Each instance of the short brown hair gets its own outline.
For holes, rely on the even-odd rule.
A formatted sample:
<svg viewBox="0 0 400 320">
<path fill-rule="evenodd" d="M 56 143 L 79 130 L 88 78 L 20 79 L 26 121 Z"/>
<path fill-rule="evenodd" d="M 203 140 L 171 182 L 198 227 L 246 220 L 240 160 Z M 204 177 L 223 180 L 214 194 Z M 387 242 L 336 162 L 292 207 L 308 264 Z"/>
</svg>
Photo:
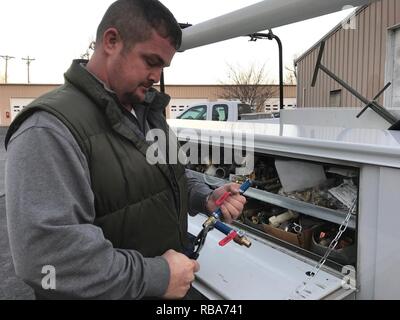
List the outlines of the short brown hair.
<svg viewBox="0 0 400 320">
<path fill-rule="evenodd" d="M 148 40 L 151 36 L 152 30 L 156 30 L 158 34 L 164 38 L 168 38 L 173 46 L 177 49 L 181 46 L 182 32 L 180 27 L 172 13 L 159 0 L 118 0 L 109 7 L 104 16 L 97 29 L 96 42 L 101 43 L 104 32 L 108 29 L 113 27 L 117 29 L 126 47 L 131 48 L 134 44 Z"/>
</svg>

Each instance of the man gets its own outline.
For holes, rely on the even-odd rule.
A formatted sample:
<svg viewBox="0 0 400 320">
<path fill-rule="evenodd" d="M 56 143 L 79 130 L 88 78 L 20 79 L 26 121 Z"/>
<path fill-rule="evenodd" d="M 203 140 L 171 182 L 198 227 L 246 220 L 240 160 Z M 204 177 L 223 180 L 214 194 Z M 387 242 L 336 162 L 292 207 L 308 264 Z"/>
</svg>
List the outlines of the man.
<svg viewBox="0 0 400 320">
<path fill-rule="evenodd" d="M 162 112 L 170 98 L 151 89 L 152 85 L 158 82 L 163 68 L 168 66 L 181 42 L 181 31 L 173 15 L 158 0 L 118 0 L 110 6 L 98 28 L 95 51 L 89 62 L 81 60 L 75 61 L 65 75 L 65 85 L 37 99 L 13 122 L 7 134 L 8 161 L 6 167 L 6 200 L 9 236 L 16 274 L 33 288 L 37 297 L 47 299 L 138 299 L 149 297 L 172 299 L 184 297 L 194 279 L 194 275 L 199 269 L 198 263 L 182 254 L 187 246 L 187 211 L 214 211 L 216 199 L 226 191 L 233 193 L 222 207 L 224 218 L 229 222 L 238 217 L 246 200 L 238 192 L 238 185 L 230 184 L 212 192 L 208 187 L 187 176 L 182 165 L 162 164 L 150 165 L 145 157 L 149 145 L 144 138 L 151 129 L 169 130 Z M 53 270 L 53 274 L 46 274 L 47 270 Z"/>
</svg>

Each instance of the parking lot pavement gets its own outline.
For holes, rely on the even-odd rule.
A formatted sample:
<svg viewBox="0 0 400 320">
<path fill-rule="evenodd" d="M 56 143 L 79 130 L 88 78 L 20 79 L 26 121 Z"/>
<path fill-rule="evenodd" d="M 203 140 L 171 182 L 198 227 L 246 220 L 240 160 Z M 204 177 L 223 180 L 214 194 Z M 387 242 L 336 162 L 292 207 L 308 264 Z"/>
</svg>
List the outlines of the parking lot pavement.
<svg viewBox="0 0 400 320">
<path fill-rule="evenodd" d="M 12 260 L 9 243 L 7 229 L 4 189 L 4 178 L 6 153 L 4 147 L 4 139 L 7 128 L 0 127 L 0 300 L 32 300 L 34 297 L 32 290 L 19 279 L 16 277 Z"/>
<path fill-rule="evenodd" d="M 34 299 L 33 291 L 25 284 L 21 280 L 16 277 L 12 260 L 9 244 L 7 230 L 6 218 L 5 209 L 5 200 L 4 196 L 0 198 L 0 300 L 30 300 Z"/>
</svg>

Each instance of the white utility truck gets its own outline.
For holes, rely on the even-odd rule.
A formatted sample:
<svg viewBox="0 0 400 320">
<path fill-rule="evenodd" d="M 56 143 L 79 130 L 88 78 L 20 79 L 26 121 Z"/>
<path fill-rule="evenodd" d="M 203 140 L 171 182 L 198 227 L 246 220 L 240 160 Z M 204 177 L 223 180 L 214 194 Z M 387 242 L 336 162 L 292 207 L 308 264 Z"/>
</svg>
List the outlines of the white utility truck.
<svg viewBox="0 0 400 320">
<path fill-rule="evenodd" d="M 346 127 L 330 126 L 321 121 L 304 125 L 297 123 L 266 124 L 262 123 L 185 120 L 169 120 L 169 125 L 183 143 L 197 142 L 205 150 L 221 148 L 220 140 L 213 138 L 230 136 L 253 137 L 244 144 L 243 140 L 225 139 L 225 156 L 228 149 L 243 151 L 243 144 L 254 160 L 251 172 L 240 171 L 242 163 L 231 164 L 226 156 L 218 164 L 211 160 L 189 165 L 194 174 L 214 187 L 224 184 L 229 180 L 239 182 L 241 178 L 251 178 L 254 185 L 244 193 L 248 200 L 243 216 L 231 226 L 252 243 L 250 247 L 241 246 L 232 241 L 226 244 L 219 241 L 226 236 L 217 230 L 210 231 L 198 259 L 201 266 L 193 286 L 208 299 L 400 299 L 400 239 L 399 235 L 400 217 L 399 203 L 400 195 L 400 132 L 378 128 Z M 302 1 L 265 0 L 237 11 L 188 28 L 183 31 L 182 51 L 341 10 L 346 5 L 364 5 L 370 2 L 365 0 L 312 0 Z M 189 232 L 195 236 L 201 231 L 208 216 L 199 214 L 189 218 Z M 215 176 L 214 166 L 224 166 L 224 176 Z"/>
<path fill-rule="evenodd" d="M 202 102 L 190 105 L 186 110 L 177 117 L 177 119 L 188 120 L 199 120 L 231 122 L 246 120 L 274 119 L 278 113 L 252 113 L 252 109 L 250 105 L 237 101 L 220 101 L 216 102 Z"/>
</svg>

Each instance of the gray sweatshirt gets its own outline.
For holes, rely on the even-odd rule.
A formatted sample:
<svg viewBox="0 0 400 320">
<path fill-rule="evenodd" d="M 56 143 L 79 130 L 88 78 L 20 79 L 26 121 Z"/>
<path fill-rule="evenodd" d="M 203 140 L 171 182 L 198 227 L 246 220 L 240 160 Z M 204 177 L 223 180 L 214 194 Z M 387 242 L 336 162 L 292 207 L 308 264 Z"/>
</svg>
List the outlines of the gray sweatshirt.
<svg viewBox="0 0 400 320">
<path fill-rule="evenodd" d="M 138 251 L 113 248 L 112 244 L 105 238 L 101 229 L 93 224 L 96 215 L 88 165 L 84 155 L 69 130 L 55 117 L 45 112 L 37 112 L 23 123 L 9 142 L 6 165 L 6 203 L 7 219 L 11 250 L 17 276 L 20 277 L 40 295 L 47 298 L 64 299 L 139 299 L 145 297 L 161 297 L 166 291 L 169 281 L 169 266 L 163 257 L 145 258 Z M 205 198 L 210 192 L 210 188 L 187 173 L 188 177 L 191 212 L 204 211 Z M 54 283 L 49 281 L 51 274 L 45 266 L 54 267 L 55 275 Z M 42 284 L 55 284 L 56 289 L 43 290 Z"/>
</svg>

